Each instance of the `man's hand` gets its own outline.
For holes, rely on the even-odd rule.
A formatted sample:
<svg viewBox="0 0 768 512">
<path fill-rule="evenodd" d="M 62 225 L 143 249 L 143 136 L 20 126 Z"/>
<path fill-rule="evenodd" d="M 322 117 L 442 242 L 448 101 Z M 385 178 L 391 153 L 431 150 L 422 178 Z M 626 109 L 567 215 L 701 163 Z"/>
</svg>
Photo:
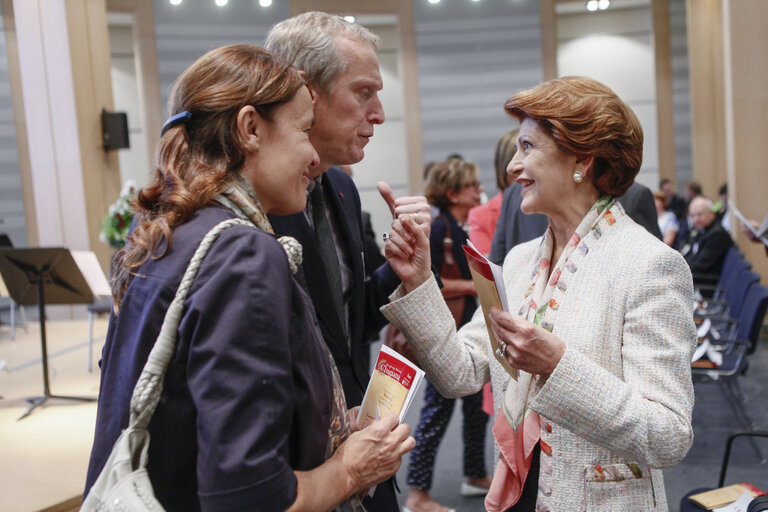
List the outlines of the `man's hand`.
<svg viewBox="0 0 768 512">
<path fill-rule="evenodd" d="M 382 181 L 376 185 L 382 197 L 388 205 L 393 216 L 393 220 L 403 220 L 404 216 L 411 216 L 429 239 L 431 224 L 431 209 L 424 196 L 405 196 L 396 198 L 388 184 Z"/>
</svg>

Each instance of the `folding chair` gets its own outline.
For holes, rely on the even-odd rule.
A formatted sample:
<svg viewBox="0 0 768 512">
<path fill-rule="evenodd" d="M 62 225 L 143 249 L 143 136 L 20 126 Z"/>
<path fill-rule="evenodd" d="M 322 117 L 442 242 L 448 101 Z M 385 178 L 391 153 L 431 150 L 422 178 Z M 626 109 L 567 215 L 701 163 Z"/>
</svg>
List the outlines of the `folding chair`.
<svg viewBox="0 0 768 512">
<path fill-rule="evenodd" d="M 754 430 L 754 423 L 748 413 L 746 401 L 739 383 L 739 376 L 745 373 L 748 367 L 747 355 L 753 353 L 756 348 L 761 328 L 768 306 L 768 288 L 759 284 L 752 286 L 746 298 L 737 321 L 728 320 L 736 325 L 733 337 L 723 337 L 718 341 L 723 345 L 722 356 L 722 363 L 716 368 L 691 367 L 693 378 L 705 380 L 717 381 L 725 395 L 728 402 L 741 426 L 748 430 Z M 763 458 L 753 440 L 751 441 L 756 451 Z"/>
<path fill-rule="evenodd" d="M 726 333 L 730 329 L 731 333 L 724 335 L 733 337 L 736 323 L 746 298 L 753 286 L 759 283 L 761 276 L 745 268 L 738 273 L 731 285 L 725 290 L 722 300 L 716 303 L 707 302 L 705 308 L 697 308 L 694 313 L 694 318 L 697 323 L 709 319 L 711 324 L 710 334 L 718 333 L 718 335 Z M 717 339 L 711 339 L 714 344 L 718 344 Z"/>
<path fill-rule="evenodd" d="M 733 267 L 729 271 L 728 279 L 724 282 L 722 287 L 717 289 L 717 296 L 705 299 L 701 307 L 694 313 L 698 316 L 727 314 L 729 309 L 736 303 L 736 310 L 731 316 L 738 316 L 738 311 L 749 287 L 755 279 L 759 282 L 761 276 L 751 271 L 751 263 L 742 260 L 734 263 Z"/>
<path fill-rule="evenodd" d="M 732 246 L 726 254 L 723 265 L 717 284 L 713 285 L 700 284 L 696 284 L 696 292 L 700 295 L 704 293 L 711 295 L 707 300 L 716 302 L 722 300 L 725 292 L 732 284 L 738 273 L 744 269 L 751 270 L 752 266 L 750 262 L 746 260 L 742 252 L 736 246 Z"/>
<path fill-rule="evenodd" d="M 729 435 L 727 441 L 719 478 L 717 487 L 713 488 L 703 488 L 695 489 L 685 494 L 680 501 L 680 512 L 697 512 L 705 510 L 691 502 L 688 497 L 703 492 L 723 487 L 724 485 L 726 473 L 729 462 L 731 449 L 733 442 L 736 438 L 744 436 L 749 438 L 754 446 L 754 437 L 764 437 L 768 438 L 768 431 L 750 430 L 752 431 L 737 431 Z M 762 511 L 763 510 L 768 510 L 768 506 L 752 509 L 750 504 L 750 510 Z"/>
<path fill-rule="evenodd" d="M 15 336 L 16 326 L 19 325 L 23 326 L 26 332 L 27 326 L 26 311 L 10 298 L 1 277 L 0 278 L 0 310 L 8 309 L 10 318 L 9 319 L 10 333 L 11 341 L 15 340 Z M 21 324 L 17 321 L 16 317 L 17 311 L 21 320 Z"/>
</svg>

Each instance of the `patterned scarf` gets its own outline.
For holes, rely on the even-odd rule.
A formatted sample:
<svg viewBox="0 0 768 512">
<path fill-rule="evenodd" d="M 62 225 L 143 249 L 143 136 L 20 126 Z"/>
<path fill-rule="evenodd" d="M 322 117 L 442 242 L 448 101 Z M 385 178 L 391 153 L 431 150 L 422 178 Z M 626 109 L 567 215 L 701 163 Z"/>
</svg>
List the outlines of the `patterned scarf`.
<svg viewBox="0 0 768 512">
<path fill-rule="evenodd" d="M 234 182 L 221 194 L 215 197 L 214 200 L 227 208 L 241 218 L 249 220 L 259 229 L 270 234 L 274 234 L 274 230 L 249 182 L 242 175 L 238 174 L 238 179 Z M 302 262 L 302 246 L 297 240 L 289 236 L 281 236 L 278 241 L 283 247 L 288 258 L 291 273 L 295 275 Z"/>
<path fill-rule="evenodd" d="M 234 182 L 221 194 L 213 199 L 241 218 L 250 220 L 259 229 L 270 234 L 274 234 L 274 230 L 249 182 L 245 178 L 238 174 L 238 179 Z M 330 417 L 331 421 L 328 430 L 328 440 L 325 453 L 326 459 L 330 458 L 338 447 L 348 438 L 351 432 L 346 414 L 347 408 L 343 388 L 337 367 L 327 346 L 323 342 L 332 372 L 333 392 L 332 408 Z M 287 254 L 292 275 L 296 273 L 302 262 L 302 246 L 297 240 L 289 236 L 280 236 L 278 240 Z M 335 512 L 366 512 L 361 501 L 362 497 L 352 496 L 336 507 Z"/>
<path fill-rule="evenodd" d="M 519 500 L 531 465 L 534 448 L 540 440 L 541 428 L 539 415 L 528 408 L 528 403 L 543 383 L 538 383 L 539 378 L 520 370 L 518 383 L 510 383 L 505 392 L 501 406 L 493 426 L 493 433 L 500 450 L 500 459 L 491 487 L 485 501 L 486 509 L 491 512 L 507 511 Z M 589 210 L 576 229 L 551 272 L 554 237 L 551 228 L 547 229 L 534 259 L 536 263 L 531 273 L 531 281 L 517 314 L 551 332 L 554 328 L 556 317 L 567 289 L 567 281 L 577 272 L 580 260 L 588 254 L 590 245 L 602 236 L 602 229 L 616 223 L 611 208 L 622 208 L 609 196 L 602 196 Z M 542 443 L 542 452 L 551 452 L 551 448 Z"/>
</svg>

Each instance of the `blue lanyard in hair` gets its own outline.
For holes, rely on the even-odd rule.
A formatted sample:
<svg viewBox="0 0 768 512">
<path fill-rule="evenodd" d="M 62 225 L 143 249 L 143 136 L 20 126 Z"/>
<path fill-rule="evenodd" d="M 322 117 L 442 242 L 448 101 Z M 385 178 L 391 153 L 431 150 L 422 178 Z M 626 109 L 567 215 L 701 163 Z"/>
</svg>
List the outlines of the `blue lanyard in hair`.
<svg viewBox="0 0 768 512">
<path fill-rule="evenodd" d="M 167 130 L 183 122 L 188 121 L 192 117 L 190 111 L 183 111 L 171 117 L 166 121 L 162 127 L 161 132 L 161 138 Z"/>
</svg>

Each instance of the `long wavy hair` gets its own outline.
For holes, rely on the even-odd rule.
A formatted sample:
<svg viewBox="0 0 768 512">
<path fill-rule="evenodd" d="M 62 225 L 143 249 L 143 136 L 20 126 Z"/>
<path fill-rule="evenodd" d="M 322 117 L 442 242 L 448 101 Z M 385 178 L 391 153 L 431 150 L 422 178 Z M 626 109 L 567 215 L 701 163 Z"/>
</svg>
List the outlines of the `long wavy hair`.
<svg viewBox="0 0 768 512">
<path fill-rule="evenodd" d="M 304 83 L 298 71 L 271 52 L 255 46 L 241 44 L 226 46 L 210 51 L 198 59 L 176 80 L 168 104 L 170 114 L 189 112 L 190 118 L 166 129 L 157 144 L 155 169 L 150 184 L 141 190 L 132 205 L 136 220 L 125 247 L 116 254 L 112 264 L 112 290 L 114 309 L 118 310 L 128 286 L 139 267 L 148 260 L 162 258 L 170 247 L 173 229 L 187 221 L 201 207 L 227 188 L 243 165 L 245 154 L 237 129 L 237 114 L 243 106 L 252 105 L 263 118 L 270 119 L 274 108 L 291 100 Z"/>
</svg>

